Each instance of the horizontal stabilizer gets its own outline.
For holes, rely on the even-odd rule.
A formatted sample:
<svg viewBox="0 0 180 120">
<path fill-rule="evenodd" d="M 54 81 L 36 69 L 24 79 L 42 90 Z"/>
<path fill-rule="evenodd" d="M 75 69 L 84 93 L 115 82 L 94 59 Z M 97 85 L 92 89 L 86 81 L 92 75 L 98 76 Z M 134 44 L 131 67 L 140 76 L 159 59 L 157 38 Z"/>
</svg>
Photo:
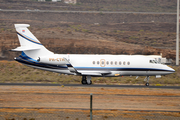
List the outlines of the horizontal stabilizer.
<svg viewBox="0 0 180 120">
<path fill-rule="evenodd" d="M 28 24 L 14 24 L 15 26 L 15 28 L 21 28 L 24 27 L 22 28 L 30 27 L 30 25 Z"/>
<path fill-rule="evenodd" d="M 23 51 L 36 50 L 40 49 L 40 46 L 38 49 L 36 46 L 36 48 L 24 46 L 21 46 L 14 49 L 11 49 L 11 51 Z"/>
</svg>

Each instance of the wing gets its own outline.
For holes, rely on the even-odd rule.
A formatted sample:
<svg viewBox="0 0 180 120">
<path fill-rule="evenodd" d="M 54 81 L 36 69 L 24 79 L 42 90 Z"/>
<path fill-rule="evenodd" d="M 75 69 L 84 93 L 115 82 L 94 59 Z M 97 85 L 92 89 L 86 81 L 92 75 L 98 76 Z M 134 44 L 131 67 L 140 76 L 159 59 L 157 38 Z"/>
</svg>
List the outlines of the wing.
<svg viewBox="0 0 180 120">
<path fill-rule="evenodd" d="M 107 71 L 100 71 L 98 72 L 81 72 L 81 75 L 92 76 L 101 76 L 109 74 L 111 74 L 111 72 Z"/>
<path fill-rule="evenodd" d="M 63 58 L 67 64 L 66 64 L 70 72 L 74 73 L 78 73 L 78 72 L 72 65 L 66 58 Z"/>
<path fill-rule="evenodd" d="M 80 71 L 76 70 L 70 62 L 65 58 L 63 58 L 66 62 L 68 64 L 66 64 L 70 72 L 75 73 L 80 75 L 91 76 L 101 76 L 109 74 L 111 74 L 111 72 L 109 71 L 101 71 L 97 72 L 89 71 Z"/>
</svg>

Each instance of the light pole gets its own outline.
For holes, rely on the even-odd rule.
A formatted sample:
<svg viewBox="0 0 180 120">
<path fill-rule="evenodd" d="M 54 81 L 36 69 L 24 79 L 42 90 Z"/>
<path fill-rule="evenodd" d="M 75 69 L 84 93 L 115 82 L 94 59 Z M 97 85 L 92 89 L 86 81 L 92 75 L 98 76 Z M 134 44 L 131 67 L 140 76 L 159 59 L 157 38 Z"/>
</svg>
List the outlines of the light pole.
<svg viewBox="0 0 180 120">
<path fill-rule="evenodd" d="M 176 65 L 179 65 L 179 0 L 177 0 L 177 24 L 176 37 Z"/>
</svg>

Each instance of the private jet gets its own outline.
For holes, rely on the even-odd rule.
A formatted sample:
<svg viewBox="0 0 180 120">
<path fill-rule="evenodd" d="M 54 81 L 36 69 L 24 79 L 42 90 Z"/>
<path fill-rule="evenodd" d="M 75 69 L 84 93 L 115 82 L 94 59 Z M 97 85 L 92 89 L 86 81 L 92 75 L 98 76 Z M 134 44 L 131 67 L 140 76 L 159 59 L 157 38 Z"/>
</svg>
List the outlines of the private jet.
<svg viewBox="0 0 180 120">
<path fill-rule="evenodd" d="M 170 74 L 175 72 L 175 70 L 165 65 L 159 63 L 154 59 L 149 57 L 137 55 L 110 55 L 102 54 L 104 55 L 92 54 L 55 54 L 44 47 L 42 43 L 30 32 L 28 28 L 31 25 L 27 24 L 15 24 L 15 30 L 16 28 L 18 38 L 21 46 L 11 50 L 14 51 L 21 51 L 21 55 L 19 57 L 13 58 L 17 61 L 27 66 L 43 70 L 45 70 L 62 74 L 83 76 L 82 77 L 81 83 L 84 85 L 88 85 L 92 84 L 91 77 L 108 77 L 131 76 L 146 76 L 145 81 L 146 79 L 146 86 L 149 86 L 149 77 L 152 76 L 156 76 L 154 77 L 159 78 L 163 75 L 165 75 Z"/>
</svg>

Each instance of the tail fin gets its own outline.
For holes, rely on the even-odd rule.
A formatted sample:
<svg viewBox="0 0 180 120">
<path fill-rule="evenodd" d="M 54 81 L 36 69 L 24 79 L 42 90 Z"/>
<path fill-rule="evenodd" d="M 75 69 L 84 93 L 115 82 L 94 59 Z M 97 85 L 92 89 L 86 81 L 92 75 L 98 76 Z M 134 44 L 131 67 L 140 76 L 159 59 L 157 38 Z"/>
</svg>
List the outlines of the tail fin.
<svg viewBox="0 0 180 120">
<path fill-rule="evenodd" d="M 12 51 L 22 51 L 28 56 L 32 58 L 36 59 L 41 56 L 50 55 L 55 54 L 46 49 L 34 35 L 29 31 L 27 27 L 31 26 L 28 24 L 15 24 L 15 26 L 17 33 L 19 41 L 21 46 L 16 48 L 17 49 L 12 49 Z"/>
</svg>

